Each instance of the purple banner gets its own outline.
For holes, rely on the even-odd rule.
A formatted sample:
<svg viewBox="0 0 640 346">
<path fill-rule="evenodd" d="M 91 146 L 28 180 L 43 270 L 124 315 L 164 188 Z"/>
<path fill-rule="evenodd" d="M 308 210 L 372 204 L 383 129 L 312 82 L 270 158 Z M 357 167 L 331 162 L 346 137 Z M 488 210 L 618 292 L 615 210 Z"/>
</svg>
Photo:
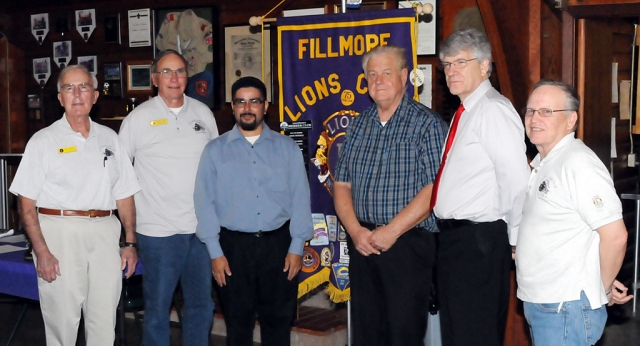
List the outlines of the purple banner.
<svg viewBox="0 0 640 346">
<path fill-rule="evenodd" d="M 280 90 L 279 109 L 281 130 L 296 141 L 301 148 L 309 174 L 314 228 L 314 237 L 305 248 L 300 276 L 299 297 L 326 281 L 330 281 L 329 290 L 331 299 L 336 303 L 349 300 L 348 257 L 345 232 L 338 222 L 332 200 L 333 174 L 346 129 L 354 118 L 372 104 L 362 66 L 362 55 L 378 45 L 396 44 L 405 48 L 409 72 L 416 65 L 415 42 L 415 13 L 413 9 L 403 9 L 329 15 L 278 18 L 278 41 L 280 45 L 278 53 Z"/>
</svg>

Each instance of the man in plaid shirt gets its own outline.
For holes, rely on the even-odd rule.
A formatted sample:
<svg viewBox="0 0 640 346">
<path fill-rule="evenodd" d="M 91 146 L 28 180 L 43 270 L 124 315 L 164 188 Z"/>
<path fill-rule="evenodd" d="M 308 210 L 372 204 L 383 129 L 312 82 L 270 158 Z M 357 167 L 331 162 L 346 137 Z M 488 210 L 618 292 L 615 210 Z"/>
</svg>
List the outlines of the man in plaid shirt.
<svg viewBox="0 0 640 346">
<path fill-rule="evenodd" d="M 350 270 L 353 316 L 353 340 L 355 345 L 422 345 L 427 325 L 427 311 L 432 270 L 435 254 L 434 233 L 437 229 L 429 205 L 432 188 L 439 166 L 441 151 L 448 127 L 437 113 L 410 98 L 404 90 L 408 75 L 404 49 L 396 46 L 380 46 L 363 55 L 363 67 L 371 97 L 375 103 L 354 120 L 348 130 L 337 168 L 334 195 L 335 208 L 348 234 L 347 240 L 350 257 Z"/>
</svg>

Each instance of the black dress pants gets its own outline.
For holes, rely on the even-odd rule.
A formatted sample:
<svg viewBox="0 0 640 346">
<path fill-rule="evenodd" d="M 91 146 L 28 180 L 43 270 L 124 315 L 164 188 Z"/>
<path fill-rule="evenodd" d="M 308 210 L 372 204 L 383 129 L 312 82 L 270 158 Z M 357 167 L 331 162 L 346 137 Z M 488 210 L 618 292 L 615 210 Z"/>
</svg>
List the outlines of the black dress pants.
<svg viewBox="0 0 640 346">
<path fill-rule="evenodd" d="M 504 337 L 508 309 L 511 261 L 511 248 L 508 241 L 507 226 L 503 220 L 499 221 L 467 225 L 447 229 L 438 224 L 440 228 L 437 270 L 441 328 L 443 346 L 502 346 Z"/>
<path fill-rule="evenodd" d="M 433 263 L 435 259 L 435 245 L 434 234 L 422 228 L 415 228 L 403 234 L 389 250 L 378 255 L 362 256 L 355 248 L 352 240 L 348 235 L 347 240 L 350 258 L 349 273 L 351 282 L 352 334 L 354 346 L 413 346 L 422 345 L 426 333 L 429 296 Z"/>
<path fill-rule="evenodd" d="M 220 245 L 228 261 L 232 276 L 226 276 L 226 286 L 219 287 L 216 283 L 227 329 L 227 346 L 251 346 L 253 342 L 253 332 L 255 325 L 255 316 L 257 312 L 261 333 L 261 344 L 265 346 L 290 346 L 290 331 L 295 319 L 298 283 L 297 275 L 290 282 L 287 278 L 289 272 L 283 272 L 285 261 L 291 241 L 288 222 L 275 231 L 261 232 L 259 236 L 254 233 L 246 233 L 222 229 L 220 233 Z"/>
</svg>

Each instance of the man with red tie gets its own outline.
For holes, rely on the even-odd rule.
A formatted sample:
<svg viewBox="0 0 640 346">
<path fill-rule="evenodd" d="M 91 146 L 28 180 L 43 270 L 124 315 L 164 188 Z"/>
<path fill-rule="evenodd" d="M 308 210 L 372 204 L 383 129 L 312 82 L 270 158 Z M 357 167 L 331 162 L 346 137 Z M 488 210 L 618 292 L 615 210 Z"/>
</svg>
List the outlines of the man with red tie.
<svg viewBox="0 0 640 346">
<path fill-rule="evenodd" d="M 443 345 L 502 345 L 508 308 L 511 260 L 511 246 L 515 246 L 529 175 L 522 121 L 509 100 L 493 88 L 488 80 L 491 72 L 491 47 L 487 37 L 475 28 L 455 32 L 445 41 L 440 52 L 441 66 L 444 71 L 449 91 L 460 98 L 461 104 L 453 119 L 431 201 L 439 229 L 438 270 L 438 286 Z"/>
<path fill-rule="evenodd" d="M 355 345 L 380 346 L 406 346 L 423 345 L 427 324 L 427 312 L 433 262 L 435 258 L 435 218 L 430 214 L 429 202 L 446 132 L 446 124 L 437 113 L 410 98 L 405 90 L 408 74 L 404 49 L 396 46 L 380 46 L 363 55 L 363 67 L 373 105 L 356 117 L 348 129 L 344 145 L 341 150 L 335 177 L 334 200 L 337 213 L 348 234 L 347 241 L 350 259 L 353 341 Z"/>
</svg>

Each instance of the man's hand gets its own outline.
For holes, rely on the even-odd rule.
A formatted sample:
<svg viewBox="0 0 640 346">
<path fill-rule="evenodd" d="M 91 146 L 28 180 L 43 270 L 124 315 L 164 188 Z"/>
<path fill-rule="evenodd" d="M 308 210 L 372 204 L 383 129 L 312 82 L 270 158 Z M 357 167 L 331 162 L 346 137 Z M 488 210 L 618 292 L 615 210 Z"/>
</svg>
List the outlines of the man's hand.
<svg viewBox="0 0 640 346">
<path fill-rule="evenodd" d="M 54 281 L 57 276 L 61 276 L 61 274 L 59 266 L 59 262 L 55 256 L 51 252 L 47 250 L 46 252 L 39 254 L 36 253 L 37 261 L 37 273 L 39 277 L 50 283 Z"/>
<path fill-rule="evenodd" d="M 611 306 L 615 304 L 625 304 L 633 298 L 633 295 L 628 295 L 628 288 L 621 283 L 617 280 L 614 280 L 611 291 L 607 296 L 609 301 L 608 306 Z"/>
<path fill-rule="evenodd" d="M 350 235 L 353 241 L 357 251 L 364 256 L 368 256 L 372 254 L 380 254 L 380 251 L 371 244 L 370 239 L 372 232 L 366 228 L 360 227 L 359 229 L 351 231 Z"/>
<path fill-rule="evenodd" d="M 369 239 L 369 243 L 375 248 L 383 252 L 387 251 L 394 245 L 398 238 L 398 234 L 391 229 L 388 224 L 384 226 L 380 227 L 371 232 Z"/>
<path fill-rule="evenodd" d="M 226 278 L 225 274 L 231 276 L 232 274 L 227 260 L 225 256 L 222 256 L 211 260 L 212 271 L 214 278 L 220 287 L 226 285 Z"/>
<path fill-rule="evenodd" d="M 284 272 L 285 272 L 289 271 L 288 276 L 288 280 L 291 281 L 297 274 L 301 268 L 302 262 L 302 256 L 300 255 L 295 254 L 291 253 L 288 253 L 285 259 L 285 265 L 283 271 Z"/>
<path fill-rule="evenodd" d="M 130 278 L 135 272 L 138 261 L 137 251 L 135 247 L 129 246 L 125 246 L 122 251 L 121 258 L 121 271 L 126 268 L 128 270 L 125 274 L 125 278 Z"/>
</svg>

